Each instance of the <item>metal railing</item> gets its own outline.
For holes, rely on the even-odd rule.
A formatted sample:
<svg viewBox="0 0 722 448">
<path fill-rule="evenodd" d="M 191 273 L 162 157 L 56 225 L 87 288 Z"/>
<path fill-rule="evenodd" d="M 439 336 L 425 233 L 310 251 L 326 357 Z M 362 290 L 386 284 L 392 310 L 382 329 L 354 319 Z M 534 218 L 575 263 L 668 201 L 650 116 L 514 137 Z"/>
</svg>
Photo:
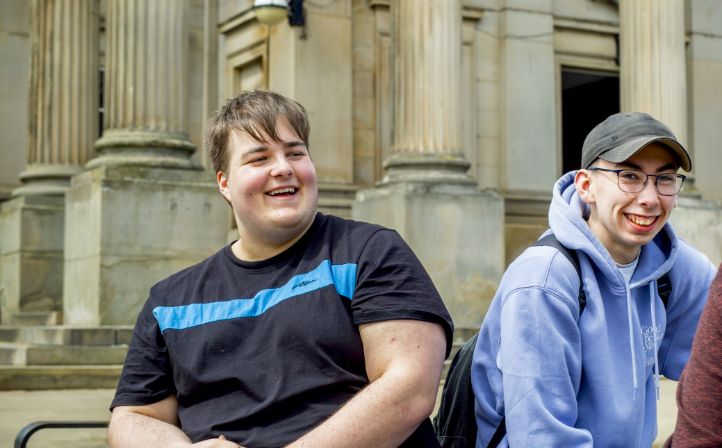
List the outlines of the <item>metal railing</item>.
<svg viewBox="0 0 722 448">
<path fill-rule="evenodd" d="M 101 428 L 107 428 L 109 422 L 105 421 L 36 421 L 28 424 L 19 431 L 15 439 L 14 448 L 26 448 L 28 441 L 33 434 L 40 430 L 47 429 L 78 429 Z"/>
</svg>

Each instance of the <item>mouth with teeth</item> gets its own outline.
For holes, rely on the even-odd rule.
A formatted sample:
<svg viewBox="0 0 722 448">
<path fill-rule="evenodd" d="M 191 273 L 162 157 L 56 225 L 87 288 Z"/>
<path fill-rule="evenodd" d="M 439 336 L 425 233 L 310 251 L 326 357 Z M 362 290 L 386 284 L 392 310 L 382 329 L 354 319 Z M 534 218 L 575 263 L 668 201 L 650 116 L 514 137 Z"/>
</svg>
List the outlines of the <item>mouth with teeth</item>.
<svg viewBox="0 0 722 448">
<path fill-rule="evenodd" d="M 266 195 L 274 197 L 285 197 L 294 195 L 298 190 L 297 188 L 293 187 L 283 187 L 281 188 L 274 189 L 272 190 L 267 192 Z"/>
<path fill-rule="evenodd" d="M 625 214 L 626 218 L 633 224 L 638 228 L 647 229 L 651 228 L 656 222 L 659 216 L 645 216 L 630 214 Z"/>
</svg>

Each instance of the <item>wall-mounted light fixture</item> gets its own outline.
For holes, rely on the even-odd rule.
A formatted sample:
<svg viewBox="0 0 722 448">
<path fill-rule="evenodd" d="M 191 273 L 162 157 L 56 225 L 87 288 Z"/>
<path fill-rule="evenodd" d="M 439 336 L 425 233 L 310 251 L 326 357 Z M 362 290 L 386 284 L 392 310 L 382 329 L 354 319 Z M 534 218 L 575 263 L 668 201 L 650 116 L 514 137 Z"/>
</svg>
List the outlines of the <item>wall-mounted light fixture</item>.
<svg viewBox="0 0 722 448">
<path fill-rule="evenodd" d="M 287 17 L 289 21 L 289 26 L 298 26 L 303 27 L 305 23 L 303 11 L 303 0 L 254 0 L 254 8 L 257 18 L 260 22 L 271 26 L 279 23 Z"/>
</svg>

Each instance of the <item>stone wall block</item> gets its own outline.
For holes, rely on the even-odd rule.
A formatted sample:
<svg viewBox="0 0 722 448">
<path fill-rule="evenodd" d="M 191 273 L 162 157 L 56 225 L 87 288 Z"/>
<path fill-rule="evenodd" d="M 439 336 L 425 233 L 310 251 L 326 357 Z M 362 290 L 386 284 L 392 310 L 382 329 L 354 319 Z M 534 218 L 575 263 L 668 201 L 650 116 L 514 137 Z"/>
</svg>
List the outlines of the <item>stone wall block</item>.
<svg viewBox="0 0 722 448">
<path fill-rule="evenodd" d="M 216 251 L 225 244 L 230 211 L 218 192 L 211 175 L 207 172 L 134 166 L 105 166 L 91 170 L 73 179 L 73 186 L 68 194 L 68 228 L 80 228 L 83 232 L 66 232 L 66 243 L 64 308 L 65 322 L 70 325 L 91 325 L 132 324 L 147 296 L 149 288 L 155 283 L 185 267 L 198 262 Z"/>
<path fill-rule="evenodd" d="M 504 260 L 504 241 L 497 236 L 503 234 L 504 205 L 501 197 L 493 192 L 481 192 L 473 188 L 445 184 L 431 185 L 402 183 L 359 192 L 353 208 L 352 218 L 377 223 L 397 230 L 414 251 L 430 275 L 451 314 L 456 326 L 460 328 L 479 328 L 503 272 Z"/>
</svg>

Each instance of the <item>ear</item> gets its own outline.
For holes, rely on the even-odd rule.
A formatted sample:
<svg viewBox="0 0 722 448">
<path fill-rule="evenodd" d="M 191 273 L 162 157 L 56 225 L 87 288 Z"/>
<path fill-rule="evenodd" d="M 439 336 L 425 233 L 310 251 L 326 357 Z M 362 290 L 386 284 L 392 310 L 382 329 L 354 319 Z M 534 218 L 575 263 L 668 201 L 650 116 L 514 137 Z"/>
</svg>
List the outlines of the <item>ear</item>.
<svg viewBox="0 0 722 448">
<path fill-rule="evenodd" d="M 230 189 L 228 183 L 228 179 L 225 173 L 221 171 L 217 171 L 217 184 L 220 192 L 223 197 L 231 204 L 231 200 Z"/>
<path fill-rule="evenodd" d="M 587 204 L 591 204 L 595 203 L 594 194 L 593 196 L 591 185 L 592 183 L 592 179 L 589 171 L 585 169 L 579 169 L 576 174 L 574 181 L 577 192 L 583 202 Z"/>
</svg>

